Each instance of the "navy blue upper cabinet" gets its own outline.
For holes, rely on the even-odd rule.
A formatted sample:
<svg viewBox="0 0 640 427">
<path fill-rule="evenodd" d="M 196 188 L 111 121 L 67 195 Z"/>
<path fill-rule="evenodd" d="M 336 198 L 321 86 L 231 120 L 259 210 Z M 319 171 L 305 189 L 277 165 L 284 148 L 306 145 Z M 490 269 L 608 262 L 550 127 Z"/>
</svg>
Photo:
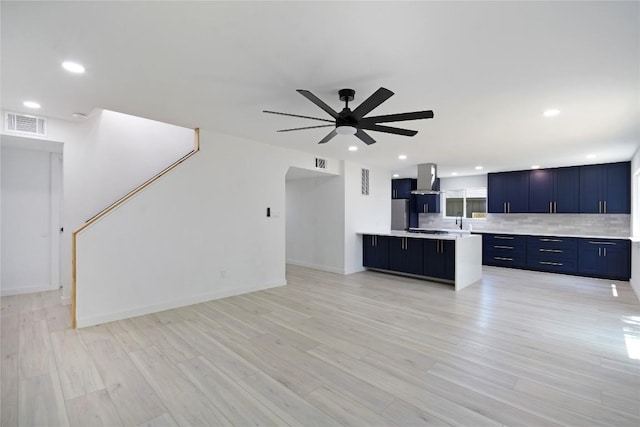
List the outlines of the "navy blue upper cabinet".
<svg viewBox="0 0 640 427">
<path fill-rule="evenodd" d="M 525 213 L 529 212 L 529 171 L 518 171 L 514 172 L 494 173 L 488 173 L 488 213 Z"/>
<path fill-rule="evenodd" d="M 392 179 L 392 199 L 410 199 L 411 195 L 411 191 L 417 189 L 417 180 L 409 178 L 404 178 L 400 179 Z"/>
<path fill-rule="evenodd" d="M 417 213 L 440 213 L 440 194 L 426 194 L 424 195 L 415 195 L 415 208 Z"/>
<path fill-rule="evenodd" d="M 630 162 L 623 162 L 617 163 L 593 165 L 588 165 L 580 167 L 580 196 L 579 203 L 580 213 L 595 213 L 630 214 Z"/>
<path fill-rule="evenodd" d="M 545 169 L 533 170 L 529 172 L 529 212 L 534 213 L 579 213 L 579 200 L 578 196 L 579 182 L 579 173 L 580 169 L 577 167 L 566 167 L 568 168 Z"/>
</svg>

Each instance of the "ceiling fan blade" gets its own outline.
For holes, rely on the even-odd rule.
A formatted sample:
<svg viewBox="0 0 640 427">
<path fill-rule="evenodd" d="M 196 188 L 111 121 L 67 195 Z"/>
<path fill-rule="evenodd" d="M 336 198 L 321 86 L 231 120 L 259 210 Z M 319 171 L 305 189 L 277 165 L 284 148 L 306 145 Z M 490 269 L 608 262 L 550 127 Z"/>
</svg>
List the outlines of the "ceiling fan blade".
<svg viewBox="0 0 640 427">
<path fill-rule="evenodd" d="M 376 116 L 362 118 L 359 123 L 377 123 L 392 122 L 413 120 L 422 119 L 429 119 L 434 117 L 434 114 L 432 110 L 426 110 L 428 111 L 423 111 L 404 113 Z"/>
<path fill-rule="evenodd" d="M 317 144 L 322 144 L 326 143 L 338 134 L 337 133 L 335 129 L 334 129 Z"/>
<path fill-rule="evenodd" d="M 338 113 L 325 103 L 309 91 L 305 90 L 298 89 L 297 92 L 304 96 L 313 103 L 322 109 L 335 119 L 338 117 Z"/>
<path fill-rule="evenodd" d="M 392 127 L 379 125 L 372 123 L 368 124 L 364 124 L 360 123 L 359 125 L 361 129 L 363 129 L 375 131 L 388 133 L 407 136 L 413 136 L 417 134 L 417 131 Z"/>
<path fill-rule="evenodd" d="M 375 143 L 376 141 L 370 136 L 361 129 L 357 129 L 355 136 L 362 140 L 365 144 L 370 145 Z"/>
<path fill-rule="evenodd" d="M 296 117 L 310 119 L 322 121 L 331 123 L 335 123 L 335 121 L 331 120 L 313 117 L 301 115 L 286 113 L 271 111 L 267 110 L 263 110 L 264 113 L 274 114 L 279 115 Z"/>
<path fill-rule="evenodd" d="M 300 130 L 318 128 L 329 127 L 336 126 L 333 124 L 330 124 L 326 125 L 322 125 L 305 127 L 293 128 L 287 129 L 277 130 L 277 132 L 284 132 L 295 131 Z"/>
<path fill-rule="evenodd" d="M 385 101 L 391 97 L 395 93 L 385 88 L 381 87 L 368 98 L 359 105 L 353 112 L 353 116 L 358 120 L 364 117 L 368 113 Z"/>
</svg>

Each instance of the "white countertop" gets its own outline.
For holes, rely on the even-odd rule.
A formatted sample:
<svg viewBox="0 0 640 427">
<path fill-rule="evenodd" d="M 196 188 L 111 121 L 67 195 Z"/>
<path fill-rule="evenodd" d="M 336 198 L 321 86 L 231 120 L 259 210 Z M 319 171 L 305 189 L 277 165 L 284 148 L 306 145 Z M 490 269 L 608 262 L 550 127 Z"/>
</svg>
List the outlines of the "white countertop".
<svg viewBox="0 0 640 427">
<path fill-rule="evenodd" d="M 535 232 L 515 231 L 495 230 L 491 230 L 483 229 L 481 230 L 477 229 L 472 231 L 472 233 L 483 234 L 481 233 L 498 234 L 520 235 L 543 236 L 573 237 L 577 238 L 608 239 L 619 239 L 628 240 L 632 238 L 628 236 L 599 235 L 582 234 L 570 233 L 543 233 Z"/>
<path fill-rule="evenodd" d="M 357 232 L 357 234 L 366 235 L 388 236 L 397 237 L 403 237 L 427 239 L 448 240 L 452 240 L 476 237 L 468 232 L 468 230 L 456 231 L 448 231 L 450 234 L 428 234 L 404 231 L 396 230 L 372 232 L 367 231 Z"/>
</svg>

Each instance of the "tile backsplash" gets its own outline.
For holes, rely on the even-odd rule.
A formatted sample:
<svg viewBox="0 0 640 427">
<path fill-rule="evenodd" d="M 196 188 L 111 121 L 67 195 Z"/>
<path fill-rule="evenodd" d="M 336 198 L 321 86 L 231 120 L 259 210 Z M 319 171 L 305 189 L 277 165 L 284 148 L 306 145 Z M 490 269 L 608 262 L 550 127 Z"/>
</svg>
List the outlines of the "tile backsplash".
<svg viewBox="0 0 640 427">
<path fill-rule="evenodd" d="M 463 219 L 465 230 L 471 223 L 473 231 L 480 231 L 485 230 L 489 231 L 554 235 L 571 235 L 626 237 L 630 236 L 631 215 L 626 214 L 498 214 L 487 214 L 486 220 L 473 220 Z M 419 214 L 419 228 L 456 228 L 455 219 L 445 219 L 439 214 Z"/>
</svg>

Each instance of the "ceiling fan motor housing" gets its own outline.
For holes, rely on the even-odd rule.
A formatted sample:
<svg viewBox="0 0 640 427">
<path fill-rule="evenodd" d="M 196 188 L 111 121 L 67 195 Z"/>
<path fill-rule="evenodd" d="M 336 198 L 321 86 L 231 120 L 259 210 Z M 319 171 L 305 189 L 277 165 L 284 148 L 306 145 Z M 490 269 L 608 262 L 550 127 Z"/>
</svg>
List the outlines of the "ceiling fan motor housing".
<svg viewBox="0 0 640 427">
<path fill-rule="evenodd" d="M 357 127 L 358 122 L 353 115 L 352 112 L 349 108 L 344 108 L 338 115 L 336 119 L 336 127 L 343 126 L 350 126 Z"/>
</svg>

